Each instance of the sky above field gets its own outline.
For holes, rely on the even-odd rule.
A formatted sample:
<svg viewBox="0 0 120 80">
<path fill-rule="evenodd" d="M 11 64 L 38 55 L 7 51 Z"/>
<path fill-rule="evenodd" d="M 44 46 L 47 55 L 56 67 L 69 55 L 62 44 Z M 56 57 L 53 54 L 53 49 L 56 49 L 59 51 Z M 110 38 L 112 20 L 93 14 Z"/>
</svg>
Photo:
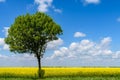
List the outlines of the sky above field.
<svg viewBox="0 0 120 80">
<path fill-rule="evenodd" d="M 53 18 L 55 22 L 59 24 L 62 27 L 63 31 L 63 35 L 59 36 L 59 39 L 55 41 L 49 42 L 45 53 L 43 58 L 42 59 L 42 65 L 45 66 L 120 66 L 120 36 L 119 38 L 120 32 L 120 0 L 0 0 L 0 66 L 37 66 L 37 61 L 34 55 L 24 54 L 16 54 L 9 52 L 9 47 L 6 43 L 5 45 L 4 38 L 8 35 L 7 31 L 14 22 L 15 18 L 20 15 L 24 15 L 27 13 L 33 14 L 38 11 L 40 12 L 44 12 Z"/>
</svg>

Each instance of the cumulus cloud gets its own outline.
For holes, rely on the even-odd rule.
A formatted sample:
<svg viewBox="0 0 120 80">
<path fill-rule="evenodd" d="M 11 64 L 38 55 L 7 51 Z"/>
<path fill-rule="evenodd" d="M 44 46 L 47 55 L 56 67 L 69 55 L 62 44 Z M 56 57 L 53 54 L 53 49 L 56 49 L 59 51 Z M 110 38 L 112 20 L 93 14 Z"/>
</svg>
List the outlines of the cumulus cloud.
<svg viewBox="0 0 120 80">
<path fill-rule="evenodd" d="M 83 3 L 86 4 L 99 4 L 100 2 L 100 0 L 83 0 Z"/>
<path fill-rule="evenodd" d="M 54 51 L 54 53 L 50 56 L 46 56 L 42 61 L 42 65 L 46 66 L 50 65 L 48 66 L 81 66 L 79 65 L 87 66 L 94 65 L 92 66 L 98 65 L 96 66 L 101 66 L 110 65 L 111 61 L 118 63 L 115 60 L 120 58 L 120 51 L 117 51 L 115 52 L 110 49 L 110 44 L 112 40 L 110 37 L 106 37 L 102 39 L 97 43 L 97 42 L 86 39 L 84 39 L 78 42 L 73 42 L 67 47 L 61 47 L 58 49 L 54 49 L 56 46 L 56 44 L 60 43 L 62 43 L 58 45 L 62 45 L 63 44 L 63 40 L 59 38 L 59 39 L 50 43 L 49 44 L 49 49 L 52 49 L 53 47 Z M 37 65 L 37 61 L 35 57 L 34 56 L 34 55 L 25 54 L 17 55 L 13 54 L 15 55 L 5 56 L 7 55 L 1 55 L 0 53 L 0 67 L 1 65 L 8 66 L 13 66 L 11 65 L 18 66 L 35 66 Z M 7 62 L 7 64 L 4 63 Z M 3 39 L 2 40 L 3 42 Z"/>
<path fill-rule="evenodd" d="M 4 38 L 0 38 L 0 50 L 9 50 L 9 46 L 5 43 Z M 8 34 L 8 31 L 9 27 L 3 27 L 5 28 L 1 31 L 4 32 L 5 36 L 9 35 Z"/>
<path fill-rule="evenodd" d="M 3 50 L 9 50 L 9 45 L 5 44 L 3 46 Z"/>
<path fill-rule="evenodd" d="M 74 37 L 78 38 L 79 37 L 85 37 L 87 35 L 81 32 L 75 32 Z"/>
<path fill-rule="evenodd" d="M 5 38 L 0 38 L 0 46 L 4 45 L 5 44 L 4 39 Z"/>
<path fill-rule="evenodd" d="M 116 63 L 120 62 L 118 60 L 120 57 L 120 53 L 119 49 L 118 51 L 112 51 L 110 47 L 110 44 L 112 40 L 110 37 L 106 37 L 102 39 L 98 42 L 93 41 L 86 39 L 84 39 L 78 42 L 73 42 L 67 47 L 60 47 L 59 49 L 55 50 L 54 51 L 52 55 L 50 56 L 48 56 L 44 59 L 46 60 L 46 64 L 51 65 L 55 65 L 60 66 L 58 65 L 68 66 L 72 65 L 72 66 L 76 65 L 74 66 L 81 66 L 79 65 L 86 66 L 108 66 L 106 65 L 110 66 L 119 65 Z"/>
<path fill-rule="evenodd" d="M 1 49 L 5 50 L 9 50 L 9 46 L 4 42 L 4 38 L 0 38 L 0 45 L 2 48 Z"/>
<path fill-rule="evenodd" d="M 113 54 L 112 58 L 115 59 L 119 59 L 120 57 L 120 51 L 118 51 L 114 54 Z"/>
<path fill-rule="evenodd" d="M 53 6 L 52 5 L 53 0 L 35 0 L 35 3 L 38 4 L 38 11 L 43 12 L 47 12 L 49 7 Z"/>
<path fill-rule="evenodd" d="M 5 28 L 1 31 L 5 33 L 5 37 L 6 36 L 8 35 L 8 31 L 9 27 L 3 27 Z"/>
<path fill-rule="evenodd" d="M 72 58 L 80 58 L 89 57 L 93 56 L 91 57 L 100 56 L 110 56 L 111 54 L 111 57 L 113 53 L 109 48 L 110 45 L 109 45 L 111 41 L 111 38 L 109 37 L 105 37 L 107 38 L 104 38 L 98 43 L 85 39 L 80 41 L 81 42 L 73 42 L 68 46 L 70 47 L 62 47 L 58 50 L 55 50 L 52 56 L 46 58 L 49 59 L 53 59 L 57 58 L 57 59 Z"/>
<path fill-rule="evenodd" d="M 38 11 L 43 12 L 48 12 L 49 8 L 53 9 L 54 12 L 62 13 L 62 10 L 55 8 L 56 7 L 52 4 L 53 2 L 53 0 L 34 0 L 35 4 L 39 5 L 38 6 Z"/>
<path fill-rule="evenodd" d="M 5 2 L 5 0 L 0 0 L 0 2 Z"/>
<path fill-rule="evenodd" d="M 62 59 L 67 56 L 69 56 L 69 52 L 68 48 L 64 47 L 62 47 L 58 50 L 55 50 L 53 55 L 50 57 L 46 57 L 49 59 L 56 59 L 54 58 Z"/>
<path fill-rule="evenodd" d="M 47 44 L 47 49 L 55 49 L 59 46 L 63 44 L 63 40 L 60 38 L 57 40 L 52 41 Z"/>
<path fill-rule="evenodd" d="M 105 48 L 109 48 L 110 42 L 112 41 L 110 37 L 106 37 L 105 39 L 104 37 L 102 41 L 101 39 L 101 42 L 100 47 L 104 49 Z"/>
<path fill-rule="evenodd" d="M 110 37 L 105 37 L 107 38 L 103 38 L 101 41 L 101 44 L 104 45 L 109 45 L 111 41 L 112 41 Z"/>
</svg>

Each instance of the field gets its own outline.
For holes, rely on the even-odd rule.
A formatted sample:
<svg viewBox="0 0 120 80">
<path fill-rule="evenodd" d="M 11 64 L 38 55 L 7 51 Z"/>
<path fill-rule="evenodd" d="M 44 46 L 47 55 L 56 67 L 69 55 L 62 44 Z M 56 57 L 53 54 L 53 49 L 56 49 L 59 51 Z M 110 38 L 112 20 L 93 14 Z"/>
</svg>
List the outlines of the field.
<svg viewBox="0 0 120 80">
<path fill-rule="evenodd" d="M 45 71 L 46 72 L 42 74 L 44 74 L 43 80 L 120 80 L 120 68 L 43 68 L 41 69 Z M 23 68 L 16 67 L 12 68 L 8 67 L 4 68 L 5 67 L 1 67 L 0 70 L 0 80 L 39 80 L 37 74 L 38 69 L 35 67 L 29 67 L 31 68 L 27 67 Z"/>
</svg>

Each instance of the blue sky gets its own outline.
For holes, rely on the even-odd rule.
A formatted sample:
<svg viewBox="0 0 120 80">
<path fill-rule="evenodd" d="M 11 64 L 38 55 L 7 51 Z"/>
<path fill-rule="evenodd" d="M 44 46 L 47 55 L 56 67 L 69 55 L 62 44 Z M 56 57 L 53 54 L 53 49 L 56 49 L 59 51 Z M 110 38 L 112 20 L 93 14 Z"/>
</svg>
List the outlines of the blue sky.
<svg viewBox="0 0 120 80">
<path fill-rule="evenodd" d="M 12 53 L 9 51 L 9 47 L 6 43 L 5 45 L 4 39 L 7 35 L 7 31 L 11 25 L 12 23 L 13 25 L 14 20 L 17 16 L 26 14 L 27 13 L 33 14 L 37 11 L 42 12 L 44 12 L 52 17 L 56 23 L 57 23 L 62 26 L 63 31 L 63 35 L 59 36 L 59 39 L 55 41 L 49 42 L 46 51 L 42 60 L 42 65 L 45 66 L 120 66 L 120 40 L 119 36 L 120 32 L 120 9 L 119 11 L 120 4 L 119 6 L 120 2 L 119 0 L 11 0 L 0 0 L 0 66 L 37 66 L 37 61 L 34 55 L 24 54 L 21 55 Z"/>
</svg>

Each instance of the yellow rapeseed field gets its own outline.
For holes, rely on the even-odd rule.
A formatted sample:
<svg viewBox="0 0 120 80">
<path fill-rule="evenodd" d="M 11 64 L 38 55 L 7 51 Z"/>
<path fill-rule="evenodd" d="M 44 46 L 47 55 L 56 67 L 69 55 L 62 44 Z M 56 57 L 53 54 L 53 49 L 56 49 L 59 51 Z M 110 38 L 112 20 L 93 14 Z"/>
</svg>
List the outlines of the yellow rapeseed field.
<svg viewBox="0 0 120 80">
<path fill-rule="evenodd" d="M 69 76 L 120 76 L 120 68 L 43 68 L 41 69 L 45 70 L 44 78 L 45 77 L 56 77 L 67 76 L 71 77 Z M 29 67 L 31 68 L 27 67 L 23 68 L 15 67 L 14 68 L 6 67 L 7 68 L 2 67 L 1 69 L 0 67 L 0 77 L 4 77 L 6 76 L 11 77 L 9 76 L 18 77 L 32 77 L 37 76 L 38 68 L 34 67 Z"/>
</svg>

